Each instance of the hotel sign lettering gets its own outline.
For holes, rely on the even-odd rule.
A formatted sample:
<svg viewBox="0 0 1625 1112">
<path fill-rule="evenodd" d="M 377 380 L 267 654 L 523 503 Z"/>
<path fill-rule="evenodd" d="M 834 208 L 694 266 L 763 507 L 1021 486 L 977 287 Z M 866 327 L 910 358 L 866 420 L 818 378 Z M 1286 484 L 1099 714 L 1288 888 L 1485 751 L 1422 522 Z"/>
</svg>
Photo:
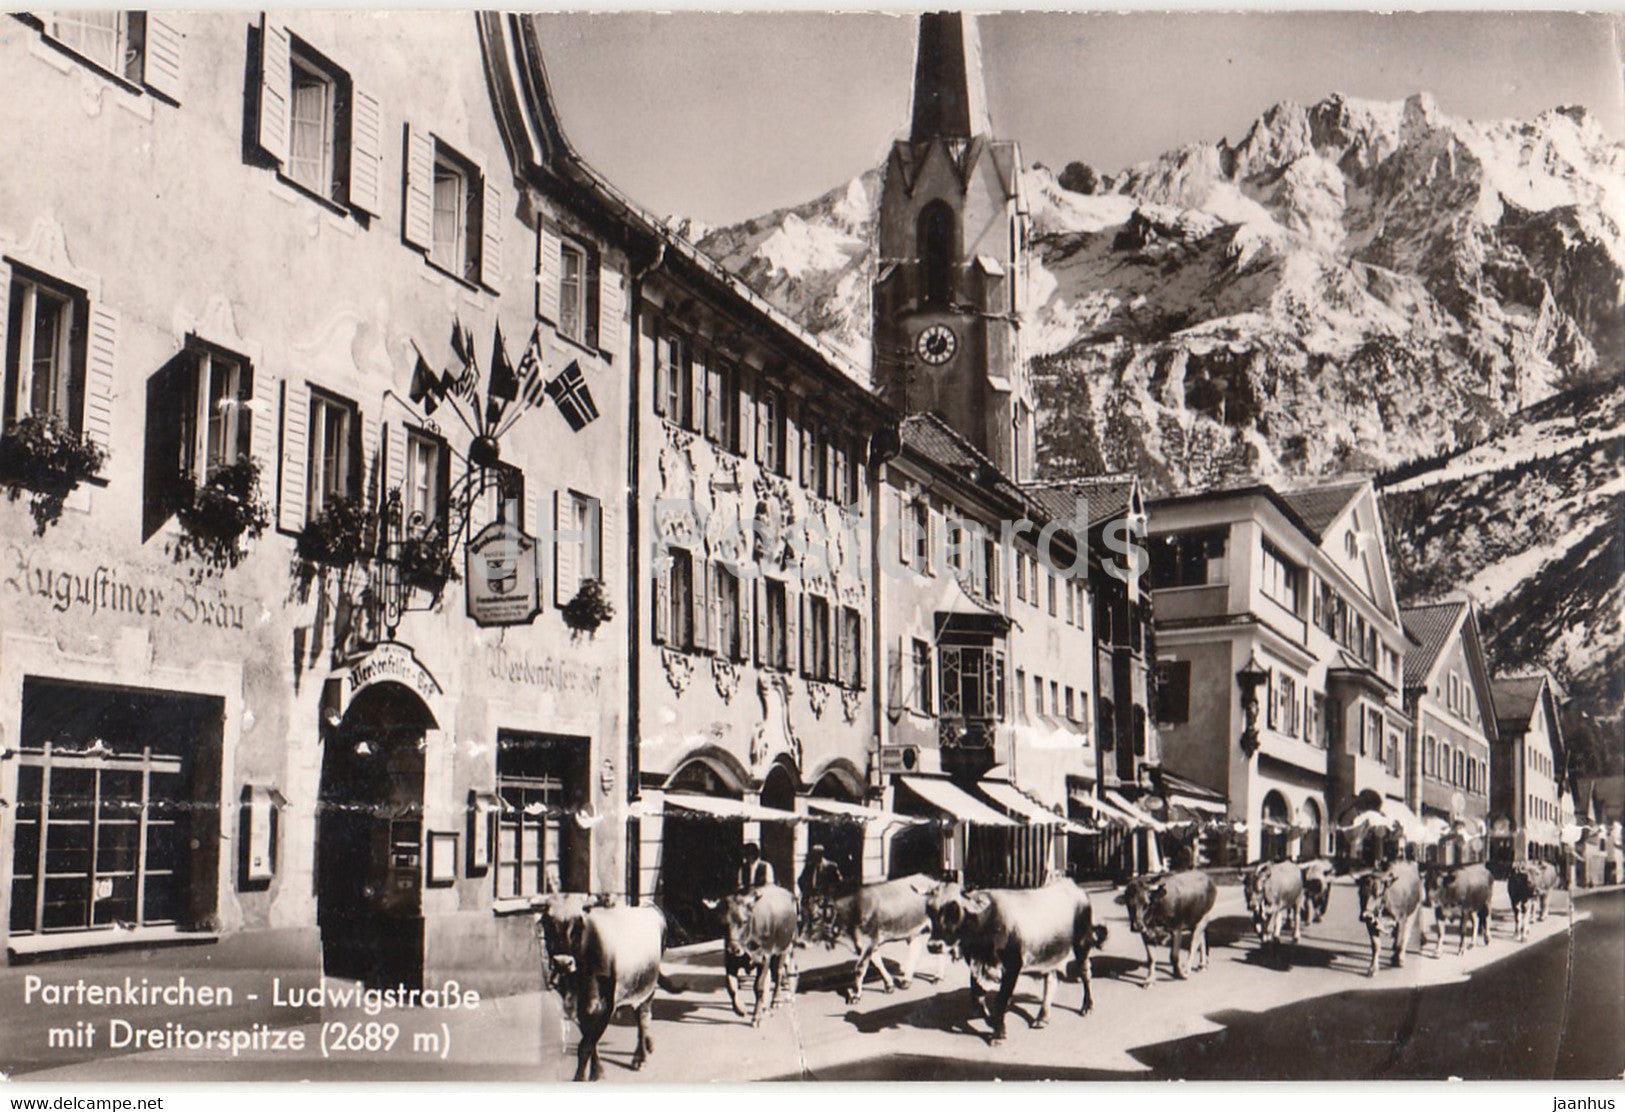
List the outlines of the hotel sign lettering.
<svg viewBox="0 0 1625 1112">
<path fill-rule="evenodd" d="M 468 543 L 465 578 L 468 615 L 480 626 L 501 626 L 529 624 L 540 611 L 539 555 L 537 541 L 509 523 L 498 521 L 486 526 Z"/>
<path fill-rule="evenodd" d="M 398 642 L 383 642 L 353 661 L 330 681 L 339 681 L 337 705 L 345 708 L 357 692 L 370 685 L 381 682 L 396 682 L 408 687 L 426 701 L 442 693 L 442 689 L 431 673 L 417 660 L 411 648 Z"/>
</svg>

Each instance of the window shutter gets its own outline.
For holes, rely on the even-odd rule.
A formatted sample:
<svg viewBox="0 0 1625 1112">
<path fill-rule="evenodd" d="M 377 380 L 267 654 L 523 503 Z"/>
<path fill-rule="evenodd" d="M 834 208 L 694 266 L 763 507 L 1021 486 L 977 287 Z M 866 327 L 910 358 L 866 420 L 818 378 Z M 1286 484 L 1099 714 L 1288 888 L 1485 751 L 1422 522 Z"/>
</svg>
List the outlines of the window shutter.
<svg viewBox="0 0 1625 1112">
<path fill-rule="evenodd" d="M 492 175 L 482 172 L 480 176 L 483 186 L 481 217 L 482 239 L 480 261 L 481 283 L 488 289 L 497 290 L 502 280 L 503 213 L 503 193 L 501 185 Z"/>
<path fill-rule="evenodd" d="M 402 422 L 397 421 L 387 424 L 385 434 L 385 466 L 384 471 L 385 495 L 391 490 L 398 490 L 402 492 L 403 512 L 407 501 L 407 493 L 405 489 L 408 442 L 407 430 Z M 380 505 L 385 500 L 381 498 Z"/>
<path fill-rule="evenodd" d="M 779 465 L 779 472 L 788 478 L 794 478 L 799 465 L 800 439 L 799 415 L 788 394 L 780 394 L 780 403 L 784 409 L 783 424 L 784 434 Z"/>
<path fill-rule="evenodd" d="M 801 484 L 810 489 L 816 489 L 818 482 L 816 471 L 816 456 L 817 430 L 816 419 L 809 406 L 803 405 L 801 426 L 802 432 L 800 444 L 801 454 Z"/>
<path fill-rule="evenodd" d="M 255 372 L 253 366 L 245 361 L 241 368 L 241 379 L 238 399 L 233 399 L 240 404 L 238 416 L 236 453 L 239 460 L 247 460 L 252 454 L 258 425 L 257 409 L 253 403 L 255 392 Z"/>
<path fill-rule="evenodd" d="M 755 399 L 754 410 L 742 404 L 742 413 L 755 412 L 755 457 L 764 470 L 768 470 L 767 448 L 770 432 L 769 424 L 771 416 L 771 394 L 764 379 L 757 375 L 753 379 Z"/>
<path fill-rule="evenodd" d="M 809 597 L 804 593 L 799 593 L 797 597 L 799 624 L 799 658 L 801 675 L 811 676 L 815 660 L 811 624 L 809 617 Z"/>
<path fill-rule="evenodd" d="M 927 525 L 927 534 L 926 571 L 931 574 L 937 574 L 937 558 L 940 550 L 941 522 L 941 516 L 935 509 L 929 508 L 926 515 Z"/>
<path fill-rule="evenodd" d="M 799 666 L 801 645 L 800 641 L 799 626 L 801 599 L 800 593 L 791 588 L 788 581 L 785 585 L 785 671 L 795 673 Z"/>
<path fill-rule="evenodd" d="M 707 561 L 705 565 L 707 581 L 707 591 L 708 605 L 704 618 L 708 625 L 708 641 L 720 655 L 725 641 L 723 617 L 721 611 L 721 567 L 714 561 Z"/>
<path fill-rule="evenodd" d="M 119 321 L 116 312 L 104 305 L 96 304 L 90 309 L 86 361 L 86 380 L 84 396 L 82 429 L 84 434 L 111 457 L 114 366 Z"/>
<path fill-rule="evenodd" d="M 654 412 L 658 415 L 669 417 L 666 404 L 669 391 L 671 371 L 666 340 L 652 320 L 647 325 L 653 353 L 654 373 L 652 377 Z"/>
<path fill-rule="evenodd" d="M 861 612 L 854 611 L 854 623 L 853 648 L 854 658 L 851 668 L 854 679 L 854 687 L 860 691 L 866 689 L 866 680 L 864 666 L 864 658 L 863 620 Z"/>
<path fill-rule="evenodd" d="M 184 36 L 177 23 L 175 13 L 150 11 L 145 15 L 145 35 L 143 69 L 143 81 L 149 89 L 179 104 L 182 91 L 182 53 Z"/>
<path fill-rule="evenodd" d="M 747 582 L 739 573 L 736 567 L 736 591 L 735 626 L 736 660 L 742 662 L 751 658 L 750 646 L 751 642 L 752 624 L 750 603 L 751 597 Z"/>
<path fill-rule="evenodd" d="M 685 353 L 688 366 L 690 397 L 688 419 L 684 426 L 693 431 L 699 432 L 704 428 L 706 411 L 705 406 L 707 379 L 705 358 L 689 346 Z"/>
<path fill-rule="evenodd" d="M 189 351 L 182 351 L 148 377 L 145 388 L 145 450 L 142 516 L 143 540 L 149 539 L 168 519 L 175 508 L 176 481 L 180 471 L 184 413 L 188 412 L 189 382 L 195 378 L 195 359 Z M 5 322 L 0 313 L 0 327 Z"/>
<path fill-rule="evenodd" d="M 606 267 L 597 259 L 598 279 L 596 286 L 598 298 L 596 309 L 589 317 L 597 326 L 597 346 L 605 358 L 613 360 L 619 356 L 623 349 L 623 331 L 625 324 L 625 293 L 622 287 L 623 276 L 619 269 L 612 266 Z"/>
<path fill-rule="evenodd" d="M 834 678 L 844 685 L 846 674 L 843 666 L 847 652 L 844 642 L 844 626 L 845 618 L 844 611 L 838 605 L 832 605 L 830 623 L 830 648 L 829 659 Z"/>
<path fill-rule="evenodd" d="M 382 478 L 380 467 L 381 463 L 382 433 L 379 420 L 375 415 L 363 411 L 358 414 L 360 435 L 358 458 L 360 462 L 359 478 L 354 487 L 366 503 L 375 504 L 378 493 L 378 486 Z"/>
<path fill-rule="evenodd" d="M 259 147 L 280 165 L 287 161 L 289 150 L 289 102 L 292 84 L 291 65 L 291 43 L 287 29 L 272 24 L 262 15 L 260 30 L 261 45 L 259 102 L 257 137 Z"/>
<path fill-rule="evenodd" d="M 559 318 L 561 270 L 561 240 L 555 227 L 544 217 L 538 217 L 538 227 L 536 273 L 537 288 L 535 314 L 539 318 L 551 324 L 556 324 Z"/>
<path fill-rule="evenodd" d="M 852 493 L 852 502 L 861 509 L 865 502 L 867 490 L 866 449 L 864 440 L 860 437 L 855 441 L 850 460 Z"/>
<path fill-rule="evenodd" d="M 4 258 L 0 258 L 0 300 L 0 334 L 0 359 L 5 359 L 5 363 L 0 363 L 0 388 L 5 396 L 0 401 L 0 428 L 9 425 L 14 416 L 15 394 L 16 388 L 9 373 L 10 368 L 8 336 L 11 268 Z"/>
<path fill-rule="evenodd" d="M 691 554 L 690 573 L 691 586 L 690 609 L 690 622 L 694 649 L 708 652 L 712 647 L 709 586 L 710 566 L 697 551 Z"/>
<path fill-rule="evenodd" d="M 381 215 L 383 191 L 383 122 L 380 100 L 371 92 L 358 86 L 352 89 L 351 126 L 351 161 L 349 179 L 349 201 L 352 206 L 374 216 Z"/>
<path fill-rule="evenodd" d="M 408 124 L 406 128 L 407 136 L 407 152 L 403 193 L 403 238 L 408 244 L 427 251 L 433 243 L 432 209 L 433 205 L 434 139 L 431 133 Z"/>
<path fill-rule="evenodd" d="M 662 569 L 658 564 L 653 576 L 652 629 L 653 639 L 656 644 L 667 644 L 670 640 L 670 582 L 672 565 L 668 561 Z M 670 550 L 664 550 L 662 554 L 669 561 L 671 557 Z"/>
<path fill-rule="evenodd" d="M 308 458 L 307 447 L 310 402 L 308 385 L 285 381 L 282 392 L 282 455 L 280 465 L 278 528 L 290 533 L 296 533 L 303 529 L 305 521 Z"/>
<path fill-rule="evenodd" d="M 759 668 L 770 663 L 767 595 L 766 582 L 758 575 L 751 582 L 755 623 L 754 654 L 754 662 Z"/>
<path fill-rule="evenodd" d="M 583 338 L 585 347 L 595 349 L 599 348 L 600 322 L 602 269 L 599 255 L 596 249 L 588 248 L 584 250 L 585 260 L 585 318 L 583 324 Z"/>
<path fill-rule="evenodd" d="M 566 538 L 562 534 L 575 531 L 572 516 L 573 500 L 569 494 L 563 491 L 554 491 L 554 540 L 555 603 L 562 607 L 573 597 L 578 584 L 579 574 L 577 541 Z"/>
</svg>

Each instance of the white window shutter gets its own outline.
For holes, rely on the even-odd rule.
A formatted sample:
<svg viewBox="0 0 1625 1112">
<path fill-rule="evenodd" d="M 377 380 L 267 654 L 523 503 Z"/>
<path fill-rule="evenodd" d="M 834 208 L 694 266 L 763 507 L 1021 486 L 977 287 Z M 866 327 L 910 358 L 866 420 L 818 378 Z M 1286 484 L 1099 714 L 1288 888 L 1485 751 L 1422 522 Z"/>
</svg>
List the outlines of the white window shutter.
<svg viewBox="0 0 1625 1112">
<path fill-rule="evenodd" d="M 408 443 L 407 431 L 403 422 L 395 421 L 388 424 L 385 431 L 385 462 L 384 471 L 385 497 L 390 490 L 400 490 L 402 494 L 403 513 L 407 502 L 407 494 L 405 490 Z"/>
<path fill-rule="evenodd" d="M 585 551 L 586 566 L 582 570 L 582 575 L 601 580 L 603 579 L 603 553 L 606 540 L 605 513 L 603 505 L 600 500 L 593 498 L 588 500 Z"/>
<path fill-rule="evenodd" d="M 557 324 L 559 316 L 562 241 L 555 226 L 546 217 L 538 217 L 536 273 L 537 286 L 535 316 L 551 324 Z"/>
<path fill-rule="evenodd" d="M 714 561 L 707 561 L 705 565 L 707 582 L 707 595 L 708 605 L 702 619 L 708 623 L 708 642 L 721 655 L 724 639 L 724 630 L 721 618 L 721 572 L 718 564 Z"/>
<path fill-rule="evenodd" d="M 844 657 L 841 632 L 843 621 L 843 614 L 840 606 L 832 604 L 830 608 L 829 639 L 830 643 L 828 657 L 833 677 L 838 681 L 845 680 L 842 665 Z"/>
<path fill-rule="evenodd" d="M 383 120 L 380 100 L 370 91 L 355 85 L 352 92 L 351 161 L 349 187 L 349 201 L 352 206 L 370 215 L 381 215 L 383 194 Z"/>
<path fill-rule="evenodd" d="M 685 425 L 692 431 L 703 432 L 706 424 L 706 394 L 707 378 L 705 357 L 690 346 L 685 354 L 689 369 L 689 381 L 691 396 L 689 414 L 689 420 Z"/>
<path fill-rule="evenodd" d="M 260 366 L 253 369 L 253 393 L 250 403 L 252 425 L 250 455 L 260 463 L 263 489 L 268 489 L 274 472 L 277 441 L 278 395 L 276 379 Z"/>
<path fill-rule="evenodd" d="M 690 623 L 694 649 L 709 651 L 712 646 L 709 592 L 710 563 L 696 550 L 691 556 L 690 570 L 691 586 L 690 609 Z"/>
<path fill-rule="evenodd" d="M 434 158 L 434 141 L 431 132 L 407 124 L 407 155 L 403 193 L 403 237 L 408 244 L 427 250 L 431 247 L 433 234 L 432 221 Z"/>
<path fill-rule="evenodd" d="M 580 570 L 578 566 L 579 541 L 563 534 L 575 532 L 575 525 L 572 519 L 573 498 L 565 491 L 555 491 L 553 515 L 554 549 L 555 605 L 562 607 L 572 599 L 577 588 Z"/>
<path fill-rule="evenodd" d="M 111 456 L 114 368 L 119 320 L 116 312 L 104 305 L 96 304 L 90 308 L 86 362 L 86 385 L 83 407 L 83 434 Z"/>
<path fill-rule="evenodd" d="M 671 573 L 670 550 L 663 550 L 662 554 L 668 560 L 657 565 L 653 575 L 651 615 L 652 638 L 656 644 L 668 644 L 671 638 L 670 623 L 670 579 Z"/>
<path fill-rule="evenodd" d="M 751 592 L 753 604 L 755 634 L 754 643 L 754 663 L 760 667 L 766 665 L 770 660 L 768 617 L 765 580 L 758 576 L 751 580 Z"/>
<path fill-rule="evenodd" d="M 521 501 L 521 510 L 523 517 L 522 527 L 527 533 L 533 536 L 539 534 L 543 516 L 543 502 L 541 486 L 533 481 L 527 476 L 524 482 L 524 489 Z"/>
<path fill-rule="evenodd" d="M 289 533 L 299 533 L 305 525 L 308 458 L 307 442 L 310 406 L 309 387 L 303 383 L 285 382 L 282 393 L 282 452 L 279 499 L 278 528 Z"/>
<path fill-rule="evenodd" d="M 183 57 L 184 35 L 179 26 L 176 12 L 148 11 L 145 18 L 145 37 L 143 67 L 143 82 L 151 90 L 179 104 L 183 89 Z"/>
<path fill-rule="evenodd" d="M 503 214 L 503 191 L 500 183 L 487 173 L 482 173 L 483 193 L 481 216 L 482 239 L 480 261 L 481 282 L 487 289 L 496 290 L 502 281 Z"/>
<path fill-rule="evenodd" d="M 378 417 L 371 413 L 364 411 L 360 415 L 361 449 L 360 493 L 366 505 L 378 505 L 378 486 L 382 479 L 381 466 L 382 430 Z"/>
<path fill-rule="evenodd" d="M 792 673 L 798 672 L 801 655 L 800 622 L 801 595 L 787 583 L 785 587 L 785 624 L 786 628 L 785 637 L 786 655 L 785 670 Z"/>
<path fill-rule="evenodd" d="M 259 103 L 257 137 L 260 148 L 280 165 L 287 161 L 289 152 L 290 104 L 292 82 L 290 37 L 286 29 L 271 23 L 262 15 L 260 30 L 261 44 Z"/>
<path fill-rule="evenodd" d="M 599 267 L 600 289 L 599 294 L 598 346 L 601 353 L 610 360 L 617 358 L 623 350 L 625 322 L 625 293 L 623 286 L 624 276 L 618 268 L 606 264 Z"/>
<path fill-rule="evenodd" d="M 783 474 L 790 479 L 795 479 L 799 465 L 800 442 L 801 432 L 798 421 L 799 415 L 788 395 L 781 395 L 781 403 L 784 407 L 783 427 L 785 432 L 780 467 Z"/>
</svg>

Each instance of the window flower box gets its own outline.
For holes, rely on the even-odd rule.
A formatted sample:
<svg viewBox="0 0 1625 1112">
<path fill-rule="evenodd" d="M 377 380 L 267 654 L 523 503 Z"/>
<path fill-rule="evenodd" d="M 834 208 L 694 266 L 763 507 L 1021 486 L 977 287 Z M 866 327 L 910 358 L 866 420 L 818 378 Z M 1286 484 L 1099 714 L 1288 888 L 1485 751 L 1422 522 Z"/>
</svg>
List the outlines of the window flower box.
<svg viewBox="0 0 1625 1112">
<path fill-rule="evenodd" d="M 29 508 L 35 522 L 35 533 L 40 536 L 60 519 L 66 500 L 81 483 L 99 473 L 105 461 L 105 455 L 99 446 L 75 430 L 59 416 L 52 414 L 31 414 L 9 425 L 0 437 L 0 483 L 7 487 L 9 500 L 17 501 L 25 490 L 30 494 Z"/>
</svg>

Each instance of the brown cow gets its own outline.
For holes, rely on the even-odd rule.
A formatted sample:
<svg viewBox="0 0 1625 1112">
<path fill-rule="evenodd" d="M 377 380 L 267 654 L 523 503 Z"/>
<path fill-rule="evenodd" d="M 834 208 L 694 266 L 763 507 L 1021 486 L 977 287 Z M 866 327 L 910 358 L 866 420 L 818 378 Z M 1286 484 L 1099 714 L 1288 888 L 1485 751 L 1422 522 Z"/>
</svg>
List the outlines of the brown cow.
<svg viewBox="0 0 1625 1112">
<path fill-rule="evenodd" d="M 894 991 L 894 982 L 882 959 L 876 956 L 877 947 L 891 941 L 909 942 L 908 957 L 899 969 L 899 982 L 907 987 L 930 933 L 927 898 L 937 888 L 937 881 L 919 874 L 862 885 L 856 893 L 837 897 L 814 895 L 808 913 L 808 940 L 824 942 L 831 949 L 838 938 L 847 937 L 858 954 L 853 983 L 847 999 L 855 1004 L 860 998 L 870 963 L 879 971 L 886 993 Z M 941 982 L 948 955 L 945 949 L 936 975 Z"/>
<path fill-rule="evenodd" d="M 576 894 L 553 894 L 538 900 L 538 932 L 546 950 L 548 986 L 559 993 L 565 1014 L 575 1019 L 581 1032 L 575 1081 L 598 1080 L 602 1073 L 597 1046 L 617 1010 L 625 1006 L 636 1009 L 639 1035 L 631 1066 L 641 1070 L 654 1046 L 649 1026 L 664 944 L 665 918 L 658 908 L 638 906 L 608 906 L 603 898 Z"/>
<path fill-rule="evenodd" d="M 1314 859 L 1301 864 L 1303 883 L 1303 900 L 1300 916 L 1304 923 L 1318 922 L 1324 919 L 1329 902 L 1333 873 L 1333 863 L 1324 859 Z"/>
<path fill-rule="evenodd" d="M 1540 871 L 1536 862 L 1526 861 L 1515 866 L 1508 876 L 1507 883 L 1508 894 L 1513 913 L 1515 941 L 1522 942 L 1527 940 L 1530 925 L 1542 896 L 1540 889 Z"/>
<path fill-rule="evenodd" d="M 752 1026 L 760 1026 L 767 1001 L 768 982 L 772 982 L 772 1007 L 778 1007 L 780 993 L 788 983 L 790 992 L 794 992 L 794 946 L 797 924 L 796 900 L 788 889 L 768 884 L 730 895 L 720 902 L 707 901 L 707 905 L 722 907 L 726 929 L 725 965 L 730 1002 L 736 1014 L 744 1015 L 738 996 L 740 971 L 756 968 L 755 997 Z"/>
<path fill-rule="evenodd" d="M 1075 966 L 1083 986 L 1080 1014 L 1087 1014 L 1093 1007 L 1090 951 L 1105 941 L 1106 927 L 1096 924 L 1087 894 L 1069 880 L 1059 880 L 1039 889 L 997 889 L 962 891 L 957 884 L 944 885 L 927 900 L 933 936 L 963 956 L 970 966 L 972 1003 L 989 1020 L 992 1043 L 1002 1042 L 1006 1036 L 1005 1017 L 1019 976 L 1024 972 L 1044 977 L 1040 1012 L 1030 1025 L 1035 1029 L 1047 1026 L 1056 973 Z M 997 969 L 1001 979 L 990 1010 L 985 1006 L 981 974 Z"/>
<path fill-rule="evenodd" d="M 1142 987 L 1149 988 L 1156 980 L 1157 962 L 1153 946 L 1166 939 L 1170 945 L 1169 962 L 1175 977 L 1183 979 L 1185 972 L 1180 963 L 1182 936 L 1188 931 L 1191 937 L 1185 967 L 1195 969 L 1205 968 L 1208 960 L 1206 926 L 1217 900 L 1217 889 L 1211 877 L 1197 869 L 1170 874 L 1152 874 L 1131 879 L 1116 901 L 1127 908 L 1131 930 L 1142 934 L 1147 956 L 1147 977 Z"/>
<path fill-rule="evenodd" d="M 1415 862 L 1394 861 L 1360 877 L 1358 883 L 1360 918 L 1367 928 L 1372 956 L 1367 976 L 1374 976 L 1378 969 L 1381 939 L 1385 922 L 1392 922 L 1394 931 L 1393 965 L 1402 968 L 1412 926 L 1416 922 L 1423 901 L 1423 888 L 1420 874 Z"/>
<path fill-rule="evenodd" d="M 1300 911 L 1303 898 L 1303 876 L 1299 866 L 1290 862 L 1264 862 L 1246 872 L 1243 877 L 1246 904 L 1252 916 L 1262 949 L 1266 947 L 1275 955 L 1281 954 L 1281 937 L 1283 924 L 1290 928 L 1293 943 L 1300 940 Z"/>
<path fill-rule="evenodd" d="M 1425 903 L 1435 910 L 1435 944 L 1433 955 L 1436 959 L 1441 953 L 1446 919 L 1453 911 L 1459 918 L 1458 956 L 1475 944 L 1480 933 L 1486 946 L 1490 943 L 1489 921 L 1493 879 L 1487 865 L 1480 863 L 1448 867 L 1430 871 L 1426 878 Z"/>
</svg>

